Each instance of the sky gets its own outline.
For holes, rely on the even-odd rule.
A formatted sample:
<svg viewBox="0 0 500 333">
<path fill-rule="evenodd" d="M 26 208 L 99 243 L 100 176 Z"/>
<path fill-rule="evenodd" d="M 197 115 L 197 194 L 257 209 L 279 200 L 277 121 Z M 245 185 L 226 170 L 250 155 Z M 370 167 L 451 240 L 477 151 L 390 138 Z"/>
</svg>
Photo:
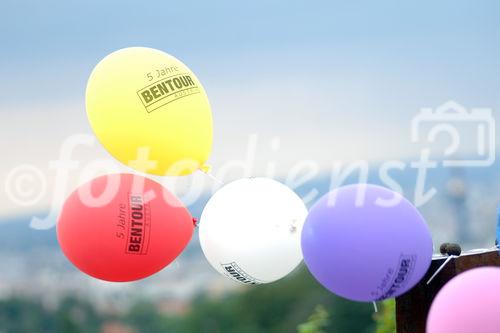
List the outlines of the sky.
<svg viewBox="0 0 500 333">
<path fill-rule="evenodd" d="M 0 167 L 0 179 L 5 184 L 13 171 L 21 165 L 35 166 L 47 179 L 46 187 L 53 188 L 55 175 L 49 163 L 57 158 L 63 142 L 71 135 L 80 134 L 93 135 L 86 118 L 84 96 L 87 77 L 100 59 L 117 49 L 133 46 L 145 46 L 160 49 L 179 58 L 193 70 L 204 85 L 212 105 L 214 120 L 214 145 L 210 161 L 216 168 L 229 160 L 244 159 L 250 136 L 257 135 L 256 160 L 261 168 L 275 162 L 278 174 L 284 174 L 297 161 L 314 160 L 325 170 L 332 161 L 408 159 L 419 153 L 410 137 L 411 119 L 424 107 L 434 108 L 452 99 L 468 108 L 487 107 L 497 116 L 500 104 L 500 3 L 496 1 L 422 1 L 414 2 L 388 1 L 255 1 L 245 2 L 223 1 L 41 1 L 3 0 L 0 5 L 0 148 L 3 152 Z M 49 192 L 27 208 L 9 199 L 5 185 L 0 188 L 0 216 L 45 208 L 51 199 Z M 96 141 L 92 146 L 79 148 L 74 157 L 83 164 L 96 159 L 112 159 Z M 67 190 L 71 190 L 80 180 L 74 174 Z"/>
</svg>

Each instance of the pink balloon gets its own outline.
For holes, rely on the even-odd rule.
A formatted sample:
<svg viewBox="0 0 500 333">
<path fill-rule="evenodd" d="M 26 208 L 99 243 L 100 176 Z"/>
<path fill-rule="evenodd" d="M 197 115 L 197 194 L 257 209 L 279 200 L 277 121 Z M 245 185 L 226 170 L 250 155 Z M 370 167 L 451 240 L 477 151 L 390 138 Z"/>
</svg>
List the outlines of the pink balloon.
<svg viewBox="0 0 500 333">
<path fill-rule="evenodd" d="M 427 333 L 496 333 L 500 332 L 500 268 L 492 267 L 483 267 L 474 269 L 463 273 L 454 278 L 443 287 L 438 294 L 432 304 L 427 321 Z"/>
</svg>

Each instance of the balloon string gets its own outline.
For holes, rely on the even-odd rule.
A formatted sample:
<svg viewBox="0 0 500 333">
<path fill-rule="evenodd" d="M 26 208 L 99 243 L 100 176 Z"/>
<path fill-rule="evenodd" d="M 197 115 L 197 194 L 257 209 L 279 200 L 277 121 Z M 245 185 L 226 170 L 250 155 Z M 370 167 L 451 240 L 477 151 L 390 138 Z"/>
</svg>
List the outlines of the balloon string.
<svg viewBox="0 0 500 333">
<path fill-rule="evenodd" d="M 427 282 L 426 284 L 429 285 L 432 281 L 444 268 L 452 259 L 457 257 L 459 256 L 454 255 L 450 255 L 445 261 L 435 272 L 430 278 Z"/>
<path fill-rule="evenodd" d="M 204 169 L 197 169 L 201 172 L 205 174 L 211 179 L 215 182 L 221 185 L 224 185 L 224 183 L 218 179 L 209 172 L 207 171 L 202 170 Z"/>
<path fill-rule="evenodd" d="M 452 259 L 460 257 L 455 255 L 450 255 L 445 261 L 435 272 L 429 279 L 426 284 L 429 285 L 432 281 L 444 268 Z M 473 249 L 461 254 L 463 255 L 466 254 L 483 253 L 488 252 L 493 250 L 497 250 L 499 249 L 499 245 L 495 245 L 494 247 L 487 249 L 489 248 Z"/>
<path fill-rule="evenodd" d="M 372 303 L 374 308 L 374 312 L 377 313 L 378 313 L 378 307 L 376 302 L 374 300 Z"/>
</svg>

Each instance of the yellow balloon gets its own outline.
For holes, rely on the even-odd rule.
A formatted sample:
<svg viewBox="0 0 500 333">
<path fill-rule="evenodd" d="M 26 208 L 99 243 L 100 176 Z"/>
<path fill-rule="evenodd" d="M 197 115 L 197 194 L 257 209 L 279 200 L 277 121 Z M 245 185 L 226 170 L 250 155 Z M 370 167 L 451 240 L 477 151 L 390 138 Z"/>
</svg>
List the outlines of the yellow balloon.
<svg viewBox="0 0 500 333">
<path fill-rule="evenodd" d="M 173 56 L 155 49 L 140 47 L 133 47 L 119 50 L 110 54 L 98 63 L 89 78 L 86 93 L 86 110 L 92 129 L 100 141 L 110 154 L 123 163 L 140 171 L 158 175 L 185 175 L 206 167 L 203 163 L 208 159 L 212 145 L 212 117 L 210 105 L 205 90 L 197 78 L 187 66 Z"/>
</svg>

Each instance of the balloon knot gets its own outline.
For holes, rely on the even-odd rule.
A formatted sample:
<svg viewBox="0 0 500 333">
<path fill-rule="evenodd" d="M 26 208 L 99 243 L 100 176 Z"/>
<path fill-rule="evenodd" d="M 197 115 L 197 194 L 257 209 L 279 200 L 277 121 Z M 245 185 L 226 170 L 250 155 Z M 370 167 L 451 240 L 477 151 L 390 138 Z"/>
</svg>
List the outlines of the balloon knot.
<svg viewBox="0 0 500 333">
<path fill-rule="evenodd" d="M 196 218 L 192 218 L 192 220 L 194 227 L 197 227 L 198 225 L 198 219 Z"/>
<path fill-rule="evenodd" d="M 212 169 L 211 165 L 205 164 L 201 166 L 200 169 L 202 172 L 206 173 L 210 173 Z"/>
</svg>

